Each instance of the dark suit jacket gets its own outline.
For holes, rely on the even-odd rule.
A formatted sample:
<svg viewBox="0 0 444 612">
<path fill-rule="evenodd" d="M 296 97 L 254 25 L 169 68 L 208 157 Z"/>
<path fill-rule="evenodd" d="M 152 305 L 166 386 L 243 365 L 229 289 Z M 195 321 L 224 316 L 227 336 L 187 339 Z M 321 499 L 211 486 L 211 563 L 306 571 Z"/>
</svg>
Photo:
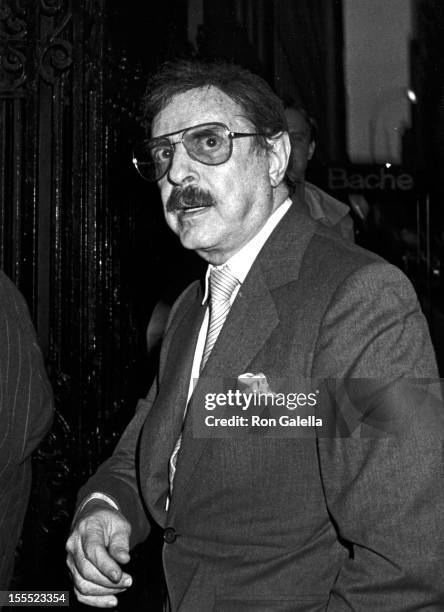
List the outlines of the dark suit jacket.
<svg viewBox="0 0 444 612">
<path fill-rule="evenodd" d="M 159 377 L 146 399 L 139 403 L 137 412 L 112 456 L 82 490 L 80 497 L 99 490 L 114 498 L 132 525 L 132 543 L 145 539 L 151 520 L 166 528 L 163 558 L 171 609 L 183 612 L 214 611 L 376 611 L 439 610 L 444 606 L 442 446 L 442 436 L 431 439 L 431 429 L 443 428 L 441 412 L 431 428 L 413 416 L 423 407 L 412 392 L 405 399 L 392 388 L 395 381 L 437 376 L 429 335 L 413 289 L 400 271 L 373 255 L 336 237 L 293 206 L 271 235 L 244 281 L 189 403 L 169 511 L 164 511 L 168 490 L 168 461 L 181 428 L 195 344 L 204 313 L 201 284 L 193 283 L 174 305 L 162 348 Z M 205 394 L 221 390 L 226 382 L 246 372 L 264 373 L 273 391 L 282 383 L 295 392 L 303 380 L 325 381 L 317 411 L 330 423 L 326 431 L 314 427 L 301 438 L 252 433 L 242 438 L 227 433 L 223 439 L 204 437 L 192 429 L 202 415 Z M 362 396 L 367 423 L 343 388 L 343 381 L 357 381 L 374 377 L 377 400 L 360 386 L 354 395 Z M 395 429 L 408 422 L 403 435 L 387 434 L 385 426 Z"/>
<path fill-rule="evenodd" d="M 31 454 L 50 427 L 53 415 L 52 395 L 28 310 L 24 299 L 10 280 L 0 270 L 0 590 L 7 590 L 12 575 L 15 549 L 21 533 L 22 525 L 27 506 L 31 480 Z"/>
</svg>

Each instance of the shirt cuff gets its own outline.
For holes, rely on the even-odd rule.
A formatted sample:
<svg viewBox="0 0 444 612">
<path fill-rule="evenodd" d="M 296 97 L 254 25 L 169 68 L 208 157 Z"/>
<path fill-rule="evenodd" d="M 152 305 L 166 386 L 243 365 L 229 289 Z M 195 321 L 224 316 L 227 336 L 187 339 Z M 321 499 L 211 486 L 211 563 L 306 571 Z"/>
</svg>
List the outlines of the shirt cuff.
<svg viewBox="0 0 444 612">
<path fill-rule="evenodd" d="M 111 506 L 116 510 L 119 511 L 119 507 L 118 506 L 113 499 L 106 495 L 99 492 L 94 492 L 85 498 L 83 502 L 79 507 L 76 513 L 76 516 L 83 510 L 87 503 L 95 499 L 101 500 L 107 503 Z"/>
</svg>

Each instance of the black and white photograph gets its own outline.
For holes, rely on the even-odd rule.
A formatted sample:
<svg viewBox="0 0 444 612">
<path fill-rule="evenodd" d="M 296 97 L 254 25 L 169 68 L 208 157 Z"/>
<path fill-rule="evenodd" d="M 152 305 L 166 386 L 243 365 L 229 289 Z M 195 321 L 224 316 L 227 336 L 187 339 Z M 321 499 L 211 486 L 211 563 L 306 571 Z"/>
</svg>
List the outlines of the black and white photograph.
<svg viewBox="0 0 444 612">
<path fill-rule="evenodd" d="M 443 0 L 0 0 L 0 611 L 21 608 L 111 609 L 120 612 L 444 612 L 444 18 Z"/>
</svg>

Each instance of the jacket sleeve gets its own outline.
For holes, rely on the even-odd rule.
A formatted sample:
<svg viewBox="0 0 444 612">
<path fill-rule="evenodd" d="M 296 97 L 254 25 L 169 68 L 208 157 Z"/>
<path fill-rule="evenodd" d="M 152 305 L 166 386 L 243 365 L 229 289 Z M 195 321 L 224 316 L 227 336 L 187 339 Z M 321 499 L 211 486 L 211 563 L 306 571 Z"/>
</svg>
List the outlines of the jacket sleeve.
<svg viewBox="0 0 444 612">
<path fill-rule="evenodd" d="M 11 575 L 15 547 L 20 536 L 22 524 L 28 501 L 31 477 L 30 456 L 50 428 L 53 417 L 53 402 L 51 389 L 46 374 L 41 353 L 37 343 L 35 333 L 24 298 L 8 278 L 0 271 L 0 551 L 0 588 L 6 589 Z"/>
<path fill-rule="evenodd" d="M 50 428 L 54 410 L 52 392 L 46 373 L 42 357 L 26 303 L 22 295 L 5 275 L 1 273 L 0 280 L 0 398 L 1 423 L 0 448 L 7 448 L 9 455 L 14 457 L 14 461 L 21 462 L 26 460 L 36 448 Z"/>
<path fill-rule="evenodd" d="M 134 416 L 121 437 L 112 456 L 101 465 L 96 472 L 78 492 L 78 509 L 83 505 L 88 497 L 98 492 L 111 498 L 131 525 L 131 547 L 142 541 L 149 535 L 150 525 L 141 498 L 136 468 L 138 443 L 141 430 L 157 394 L 157 383 L 154 382 L 146 399 L 139 400 Z"/>
<path fill-rule="evenodd" d="M 77 512 L 92 494 L 99 493 L 112 499 L 124 516 L 130 522 L 132 530 L 130 543 L 131 547 L 146 539 L 150 531 L 150 524 L 143 503 L 139 483 L 137 462 L 138 446 L 141 432 L 152 406 L 156 399 L 159 386 L 168 356 L 170 341 L 177 324 L 176 315 L 181 309 L 183 302 L 191 292 L 196 291 L 197 283 L 185 290 L 173 306 L 167 323 L 161 350 L 159 364 L 159 376 L 154 382 L 146 398 L 138 402 L 135 414 L 120 439 L 112 456 L 101 465 L 96 472 L 79 491 L 77 501 Z"/>
<path fill-rule="evenodd" d="M 349 610 L 392 612 L 411 610 L 441 610 L 444 605 L 444 524 L 442 519 L 444 506 L 443 465 L 444 412 L 434 355 L 425 321 L 410 283 L 398 269 L 383 263 L 375 263 L 353 273 L 337 291 L 325 315 L 317 345 L 317 371 L 334 382 L 335 391 L 330 393 L 330 406 L 337 420 L 347 423 L 346 433 L 332 430 L 318 438 L 320 468 L 327 506 L 340 539 L 349 551 L 348 557 L 340 571 L 331 594 L 328 610 L 334 612 Z"/>
</svg>

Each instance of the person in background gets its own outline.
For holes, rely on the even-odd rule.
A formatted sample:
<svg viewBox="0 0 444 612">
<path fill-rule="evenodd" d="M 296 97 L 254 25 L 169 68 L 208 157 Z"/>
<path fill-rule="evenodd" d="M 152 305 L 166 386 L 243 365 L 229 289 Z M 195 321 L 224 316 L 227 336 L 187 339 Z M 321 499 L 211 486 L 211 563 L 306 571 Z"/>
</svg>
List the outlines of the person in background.
<svg viewBox="0 0 444 612">
<path fill-rule="evenodd" d="M 287 179 L 290 190 L 293 194 L 297 195 L 307 208 L 310 216 L 327 226 L 344 238 L 354 242 L 354 234 L 353 221 L 350 215 L 350 208 L 313 184 L 305 180 L 305 174 L 308 163 L 312 158 L 316 147 L 317 125 L 314 119 L 302 108 L 289 103 L 285 108 L 285 114 L 287 119 L 291 146 L 291 153 L 287 171 Z"/>
<path fill-rule="evenodd" d="M 28 504 L 31 482 L 31 455 L 50 428 L 53 420 L 53 400 L 52 393 L 28 309 L 23 296 L 5 274 L 0 269 L 0 590 L 7 590 L 13 574 L 15 551 L 20 538 L 23 521 Z"/>
</svg>

